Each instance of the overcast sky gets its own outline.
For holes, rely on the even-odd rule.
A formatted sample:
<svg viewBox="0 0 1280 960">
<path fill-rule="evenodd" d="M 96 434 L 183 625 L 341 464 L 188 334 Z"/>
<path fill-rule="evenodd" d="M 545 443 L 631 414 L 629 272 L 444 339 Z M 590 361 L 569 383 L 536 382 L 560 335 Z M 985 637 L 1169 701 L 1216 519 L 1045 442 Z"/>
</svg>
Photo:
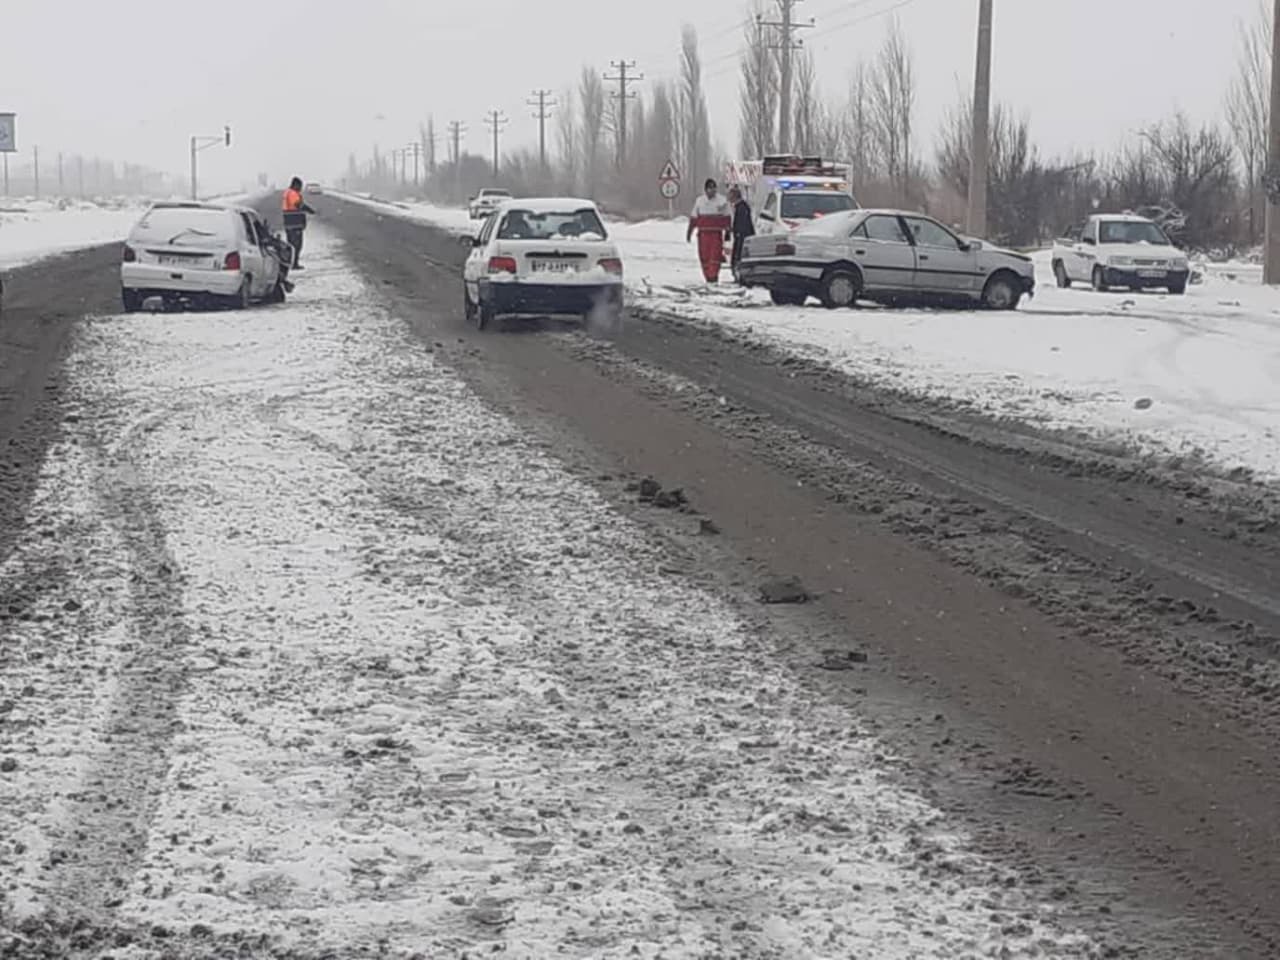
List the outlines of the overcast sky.
<svg viewBox="0 0 1280 960">
<path fill-rule="evenodd" d="M 524 101 L 537 86 L 558 90 L 573 83 L 583 62 L 607 69 L 610 59 L 633 58 L 649 80 L 674 74 L 681 22 L 692 22 L 700 33 L 715 135 L 731 149 L 737 145 L 737 60 L 746 0 L 487 0 L 222 0 L 204 5 L 182 0 L 4 0 L 0 5 L 0 111 L 17 111 L 20 149 L 39 145 L 44 157 L 79 151 L 185 172 L 188 136 L 234 127 L 234 149 L 201 154 L 207 185 L 233 187 L 258 173 L 324 178 L 339 174 L 351 150 L 365 158 L 376 141 L 384 149 L 408 142 L 425 115 L 468 122 L 470 150 L 485 152 L 484 113 L 498 107 L 510 117 L 505 146 L 535 142 L 536 126 Z M 1037 141 L 1050 152 L 1110 146 L 1137 128 L 1179 107 L 1198 120 L 1220 117 L 1223 92 L 1234 68 L 1239 22 L 1255 16 L 1260 0 L 995 0 L 994 95 L 1030 113 Z M 977 0 L 802 0 L 800 14 L 818 22 L 803 35 L 814 52 L 826 91 L 842 95 L 852 65 L 879 47 L 893 6 L 914 49 L 919 85 L 919 147 L 927 150 L 941 113 L 972 80 Z"/>
</svg>

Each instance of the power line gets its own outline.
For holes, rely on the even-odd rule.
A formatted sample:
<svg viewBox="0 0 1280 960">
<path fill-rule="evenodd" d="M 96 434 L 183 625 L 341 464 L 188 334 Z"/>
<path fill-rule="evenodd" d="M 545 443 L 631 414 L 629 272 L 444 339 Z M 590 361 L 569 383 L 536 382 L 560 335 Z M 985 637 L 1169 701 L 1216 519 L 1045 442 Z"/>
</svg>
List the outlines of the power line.
<svg viewBox="0 0 1280 960">
<path fill-rule="evenodd" d="M 634 61 L 619 60 L 610 62 L 619 72 L 617 76 L 604 75 L 604 79 L 609 82 L 617 82 L 619 86 L 618 92 L 611 92 L 610 96 L 618 105 L 618 145 L 616 163 L 620 168 L 626 155 L 628 102 L 636 98 L 637 94 L 628 91 L 628 84 L 644 79 L 642 75 L 628 76 L 628 70 L 637 67 Z"/>
<path fill-rule="evenodd" d="M 802 41 L 794 39 L 795 30 L 813 28 L 815 22 L 796 23 L 793 18 L 795 5 L 803 0 L 777 0 L 781 16 L 779 21 L 758 20 L 760 26 L 775 27 L 779 32 L 779 42 L 770 46 L 781 51 L 779 147 L 785 151 L 790 149 L 792 120 L 791 113 L 793 70 L 793 52 L 802 46 Z"/>
<path fill-rule="evenodd" d="M 540 89 L 533 92 L 534 99 L 527 101 L 528 105 L 537 107 L 537 112 L 533 114 L 534 119 L 538 120 L 539 126 L 539 151 L 541 168 L 545 171 L 547 167 L 546 136 L 546 122 L 551 114 L 550 108 L 556 105 L 556 101 L 550 98 L 551 90 Z"/>
</svg>

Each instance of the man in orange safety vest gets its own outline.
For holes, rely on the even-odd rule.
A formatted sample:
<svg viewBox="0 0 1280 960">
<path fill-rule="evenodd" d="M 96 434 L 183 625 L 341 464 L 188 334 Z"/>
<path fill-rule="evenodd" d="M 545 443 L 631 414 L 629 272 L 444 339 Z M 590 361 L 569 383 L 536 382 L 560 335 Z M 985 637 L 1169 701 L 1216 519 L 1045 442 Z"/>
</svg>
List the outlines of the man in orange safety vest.
<svg viewBox="0 0 1280 960">
<path fill-rule="evenodd" d="M 304 269 L 299 261 L 303 243 L 303 235 L 307 225 L 307 214 L 315 214 L 315 210 L 306 204 L 302 195 L 303 181 L 295 176 L 283 196 L 282 207 L 284 226 L 288 241 L 294 252 L 292 268 L 299 270 Z"/>
</svg>

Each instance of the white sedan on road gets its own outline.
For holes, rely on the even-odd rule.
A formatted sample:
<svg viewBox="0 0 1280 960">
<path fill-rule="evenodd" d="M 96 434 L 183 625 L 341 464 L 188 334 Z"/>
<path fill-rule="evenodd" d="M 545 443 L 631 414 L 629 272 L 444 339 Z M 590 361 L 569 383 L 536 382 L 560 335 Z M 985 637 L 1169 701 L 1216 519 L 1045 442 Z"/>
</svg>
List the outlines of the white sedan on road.
<svg viewBox="0 0 1280 960">
<path fill-rule="evenodd" d="M 287 293 L 279 259 L 271 249 L 272 235 L 259 214 L 250 207 L 191 202 L 156 204 L 149 209 L 131 231 L 125 243 L 121 268 L 122 302 L 126 312 L 138 311 L 147 299 L 159 296 L 169 303 L 217 304 L 244 308 L 256 301 L 283 302 Z"/>
<path fill-rule="evenodd" d="M 482 330 L 498 316 L 570 314 L 616 320 L 621 314 L 623 302 L 623 264 L 617 244 L 610 240 L 595 203 L 588 200 L 570 198 L 514 199 L 495 210 L 475 237 L 465 236 L 461 241 L 472 248 L 463 269 L 465 315 Z"/>
</svg>

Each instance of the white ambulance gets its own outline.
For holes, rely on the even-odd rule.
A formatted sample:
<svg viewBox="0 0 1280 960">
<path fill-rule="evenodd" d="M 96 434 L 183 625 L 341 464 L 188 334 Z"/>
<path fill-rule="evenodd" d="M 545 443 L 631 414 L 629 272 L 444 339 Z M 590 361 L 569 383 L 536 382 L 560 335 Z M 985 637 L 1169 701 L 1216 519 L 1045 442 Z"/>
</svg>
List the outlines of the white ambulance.
<svg viewBox="0 0 1280 960">
<path fill-rule="evenodd" d="M 859 206 L 852 191 L 850 164 L 825 160 L 820 157 L 803 157 L 796 155 L 770 155 L 761 160 L 729 162 L 726 171 L 726 189 L 737 185 L 750 205 L 757 234 L 785 233 L 806 222 L 834 213 L 855 209 Z"/>
</svg>

